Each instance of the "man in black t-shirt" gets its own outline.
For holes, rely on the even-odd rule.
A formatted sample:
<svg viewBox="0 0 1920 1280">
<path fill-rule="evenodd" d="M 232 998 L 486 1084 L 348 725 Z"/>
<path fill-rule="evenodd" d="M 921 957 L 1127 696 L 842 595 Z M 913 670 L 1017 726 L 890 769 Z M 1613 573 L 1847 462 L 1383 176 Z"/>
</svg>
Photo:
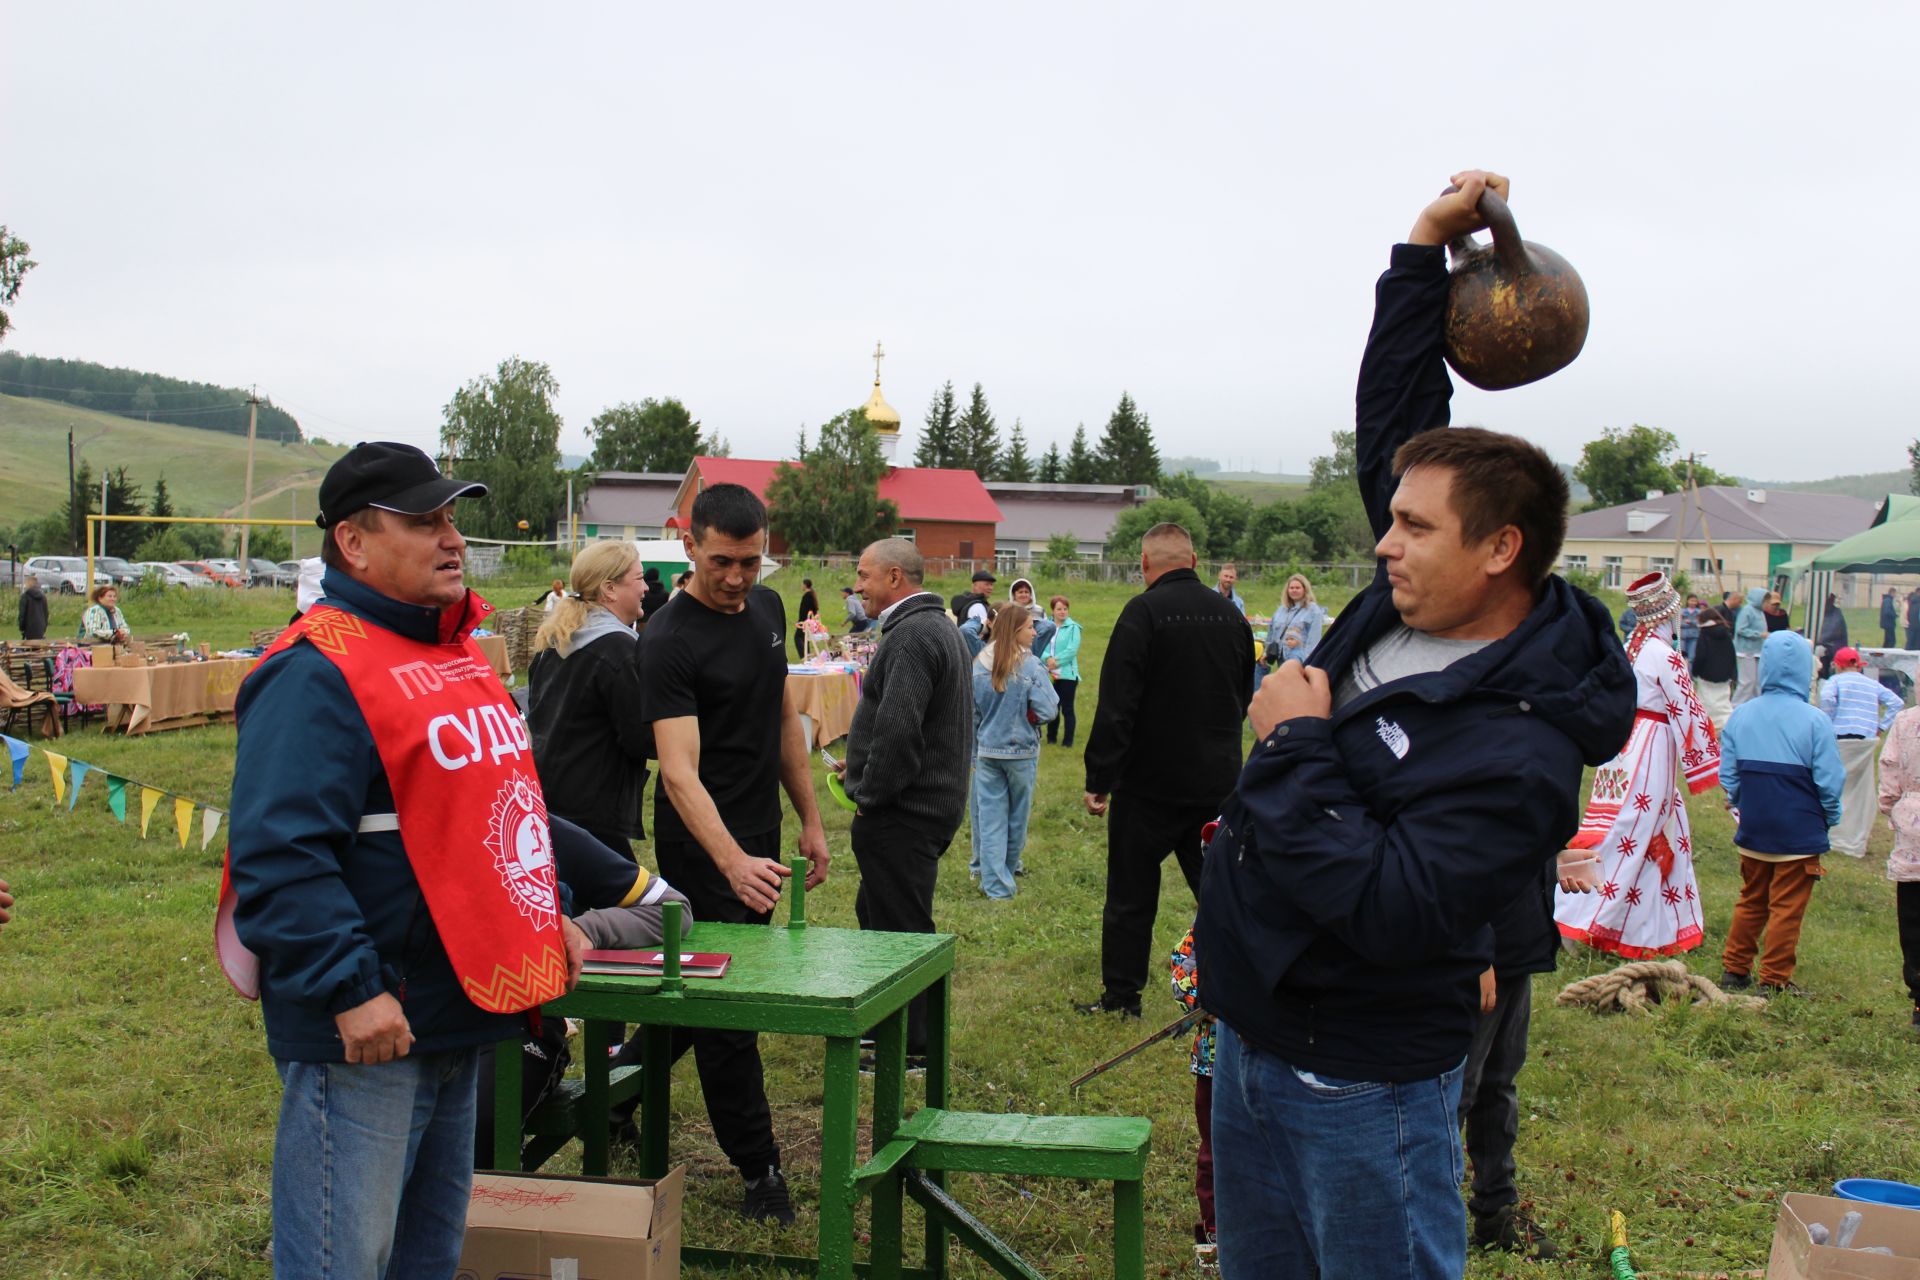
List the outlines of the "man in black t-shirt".
<svg viewBox="0 0 1920 1280">
<path fill-rule="evenodd" d="M 693 565 L 686 588 L 648 623 L 641 650 L 642 715 L 652 724 L 660 769 L 655 811 L 655 850 L 661 873 L 686 894 L 701 920 L 766 924 L 790 871 L 780 859 L 780 790 L 783 785 L 801 822 L 800 850 L 809 860 L 808 888 L 825 880 L 829 860 L 798 709 L 787 689 L 784 609 L 778 594 L 756 583 L 766 542 L 767 516 L 763 503 L 742 485 L 711 485 L 696 498 L 683 542 Z M 675 1056 L 691 1043 L 716 1140 L 747 1183 L 742 1211 L 749 1217 L 794 1221 L 772 1128 L 755 1032 L 705 1030 L 675 1033 Z"/>
</svg>

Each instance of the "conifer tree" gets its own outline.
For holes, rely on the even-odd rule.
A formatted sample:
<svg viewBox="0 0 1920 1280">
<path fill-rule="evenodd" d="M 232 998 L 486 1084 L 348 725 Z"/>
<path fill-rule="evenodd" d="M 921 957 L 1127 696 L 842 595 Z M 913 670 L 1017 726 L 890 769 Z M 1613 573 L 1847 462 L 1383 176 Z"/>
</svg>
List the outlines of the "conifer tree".
<svg viewBox="0 0 1920 1280">
<path fill-rule="evenodd" d="M 1077 425 L 1065 462 L 1064 482 L 1074 484 L 1086 484 L 1099 483 L 1101 478 L 1099 461 L 1088 446 L 1084 423 Z"/>
<path fill-rule="evenodd" d="M 1061 482 L 1064 474 L 1064 463 L 1056 441 L 1050 444 L 1047 452 L 1043 456 L 1038 469 L 1038 480 L 1043 483 L 1053 484 Z"/>
<path fill-rule="evenodd" d="M 1008 447 L 999 462 L 995 479 L 1011 482 L 1031 482 L 1034 478 L 1033 464 L 1027 452 L 1026 441 L 1021 421 L 1016 419 Z"/>
<path fill-rule="evenodd" d="M 958 448 L 953 466 L 972 470 L 983 478 L 993 476 L 1000 454 L 997 427 L 980 383 L 976 382 L 973 386 L 968 407 L 958 420 L 957 427 Z"/>
<path fill-rule="evenodd" d="M 914 461 L 916 467 L 949 468 L 961 466 L 958 436 L 958 414 L 952 383 L 949 379 L 930 401 Z"/>
<path fill-rule="evenodd" d="M 1153 483 L 1160 475 L 1160 463 L 1147 416 L 1140 412 L 1128 393 L 1124 392 L 1109 419 L 1098 448 L 1098 463 L 1102 483 L 1132 485 Z"/>
</svg>

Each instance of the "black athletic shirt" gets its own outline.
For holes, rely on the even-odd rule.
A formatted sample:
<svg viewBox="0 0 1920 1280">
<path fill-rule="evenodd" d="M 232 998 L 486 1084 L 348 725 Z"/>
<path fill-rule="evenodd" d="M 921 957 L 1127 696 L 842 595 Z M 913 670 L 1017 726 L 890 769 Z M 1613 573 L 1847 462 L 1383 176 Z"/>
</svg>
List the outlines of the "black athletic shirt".
<svg viewBox="0 0 1920 1280">
<path fill-rule="evenodd" d="M 787 628 L 782 599 L 774 590 L 756 584 L 740 614 L 717 613 L 683 590 L 648 624 L 643 633 L 640 670 L 642 711 L 647 722 L 686 716 L 697 717 L 700 736 L 699 778 L 735 840 L 778 830 L 782 819 L 779 798 L 780 724 L 786 675 Z M 693 839 L 668 796 L 663 770 L 656 789 L 655 838 L 660 841 Z"/>
</svg>

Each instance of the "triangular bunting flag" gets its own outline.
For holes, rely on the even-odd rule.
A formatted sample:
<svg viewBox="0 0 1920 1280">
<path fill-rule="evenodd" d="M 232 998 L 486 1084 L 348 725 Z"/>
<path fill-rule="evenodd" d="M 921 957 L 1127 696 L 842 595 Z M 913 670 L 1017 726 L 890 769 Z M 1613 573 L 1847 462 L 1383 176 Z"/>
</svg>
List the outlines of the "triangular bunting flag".
<svg viewBox="0 0 1920 1280">
<path fill-rule="evenodd" d="M 126 819 L 126 794 L 127 780 L 113 775 L 109 774 L 106 781 L 110 808 L 117 820 L 124 823 Z"/>
<path fill-rule="evenodd" d="M 141 791 L 141 820 L 140 827 L 142 838 L 147 837 L 150 819 L 159 802 L 163 798 L 163 793 L 155 789 L 142 786 Z"/>
<path fill-rule="evenodd" d="M 11 786 L 16 789 L 22 780 L 25 763 L 30 752 L 29 743 L 0 734 L 0 742 L 4 742 L 11 764 Z"/>
<path fill-rule="evenodd" d="M 68 762 L 66 757 L 58 753 L 43 748 L 43 753 L 49 763 L 52 783 L 57 803 L 64 803 L 65 797 L 67 768 Z"/>
<path fill-rule="evenodd" d="M 71 811 L 77 802 L 85 778 L 92 768 L 90 764 L 76 760 L 69 760 L 69 767 L 71 778 L 72 789 L 67 801 L 67 806 Z"/>
<path fill-rule="evenodd" d="M 213 839 L 224 812 L 209 807 L 202 810 L 202 826 L 201 849 L 205 851 Z"/>
<path fill-rule="evenodd" d="M 191 824 L 194 805 L 189 799 L 174 797 L 174 812 L 180 847 L 185 849 Z"/>
</svg>

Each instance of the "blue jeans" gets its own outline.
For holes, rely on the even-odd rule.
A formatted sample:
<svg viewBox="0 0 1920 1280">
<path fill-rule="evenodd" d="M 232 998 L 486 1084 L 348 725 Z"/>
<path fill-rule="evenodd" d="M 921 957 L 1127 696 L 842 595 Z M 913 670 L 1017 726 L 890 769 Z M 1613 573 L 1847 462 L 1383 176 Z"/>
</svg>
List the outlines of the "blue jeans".
<svg viewBox="0 0 1920 1280">
<path fill-rule="evenodd" d="M 1463 1164 L 1457 1122 L 1462 1066 L 1435 1078 L 1400 1084 L 1350 1081 L 1306 1072 L 1244 1042 L 1223 1021 L 1217 1027 L 1212 1130 L 1219 1254 L 1222 1280 L 1459 1280 L 1466 1267 L 1466 1216 L 1460 1193 Z"/>
<path fill-rule="evenodd" d="M 974 783 L 975 856 L 979 867 L 981 889 L 991 898 L 1011 898 L 1015 892 L 1013 877 L 1021 868 L 1038 762 L 1037 758 L 1007 759 L 976 757 Z"/>
<path fill-rule="evenodd" d="M 272 1172 L 274 1280 L 449 1280 L 457 1268 L 464 1238 L 473 1171 L 477 1050 L 419 1054 L 381 1065 L 276 1061 L 284 1088 Z"/>
</svg>

